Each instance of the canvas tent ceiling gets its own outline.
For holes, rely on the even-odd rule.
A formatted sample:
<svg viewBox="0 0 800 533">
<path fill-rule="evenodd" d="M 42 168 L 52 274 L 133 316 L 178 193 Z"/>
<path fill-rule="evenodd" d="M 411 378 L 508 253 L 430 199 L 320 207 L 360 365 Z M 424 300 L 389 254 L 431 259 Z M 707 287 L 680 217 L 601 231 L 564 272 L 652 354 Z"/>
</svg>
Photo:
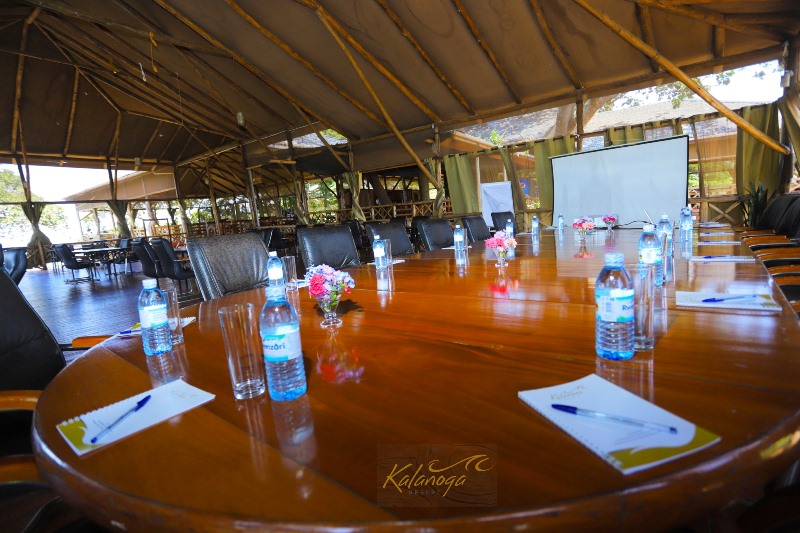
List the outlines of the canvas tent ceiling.
<svg viewBox="0 0 800 533">
<path fill-rule="evenodd" d="M 151 169 L 178 165 L 183 195 L 204 195 L 203 169 L 213 168 L 212 183 L 223 192 L 244 190 L 241 145 L 248 146 L 250 166 L 299 155 L 269 147 L 275 143 L 331 127 L 349 138 L 358 170 L 369 170 L 412 161 L 392 135 L 381 105 L 398 129 L 407 133 L 420 158 L 429 156 L 433 124 L 445 132 L 457 126 L 671 79 L 657 64 L 618 37 L 573 0 L 155 0 L 3 0 L 0 13 L 0 162 L 23 156 L 28 163 Z M 728 0 L 586 0 L 693 76 L 780 57 L 787 42 L 796 47 L 800 27 L 800 3 L 795 0 L 732 1 Z M 379 107 L 337 41 L 342 42 L 380 99 Z M 290 179 L 285 169 L 262 169 L 265 180 L 273 183 Z M 237 123 L 238 112 L 244 114 L 244 127 Z"/>
</svg>

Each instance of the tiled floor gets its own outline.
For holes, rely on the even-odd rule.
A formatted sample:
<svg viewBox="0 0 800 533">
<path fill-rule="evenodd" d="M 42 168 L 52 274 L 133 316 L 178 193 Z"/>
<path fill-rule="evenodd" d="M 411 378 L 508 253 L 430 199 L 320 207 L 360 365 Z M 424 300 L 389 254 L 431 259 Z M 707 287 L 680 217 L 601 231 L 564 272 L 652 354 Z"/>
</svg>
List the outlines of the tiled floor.
<svg viewBox="0 0 800 533">
<path fill-rule="evenodd" d="M 124 274 L 109 277 L 102 269 L 96 273 L 97 280 L 93 283 L 85 282 L 74 284 L 64 283 L 72 277 L 67 270 L 52 269 L 49 264 L 47 272 L 32 268 L 27 271 L 19 286 L 22 292 L 52 331 L 59 343 L 70 344 L 75 337 L 90 335 L 102 335 L 113 334 L 129 328 L 138 322 L 137 299 L 145 277 L 138 270 L 138 263 L 134 275 Z M 181 308 L 194 302 L 181 297 Z"/>
</svg>

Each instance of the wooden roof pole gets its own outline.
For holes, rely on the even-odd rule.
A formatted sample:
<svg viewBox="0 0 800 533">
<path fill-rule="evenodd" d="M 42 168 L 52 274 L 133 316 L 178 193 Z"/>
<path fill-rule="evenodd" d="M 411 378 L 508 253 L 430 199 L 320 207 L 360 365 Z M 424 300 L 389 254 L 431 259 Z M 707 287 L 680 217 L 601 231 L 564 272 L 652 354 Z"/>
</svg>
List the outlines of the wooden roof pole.
<svg viewBox="0 0 800 533">
<path fill-rule="evenodd" d="M 20 103 L 22 88 L 22 80 L 24 71 L 25 55 L 19 55 L 18 60 L 15 82 L 15 90 L 11 131 L 11 139 L 10 146 L 12 152 L 16 151 L 17 145 L 17 135 L 20 128 L 19 124 L 21 120 L 20 115 Z M 37 7 L 31 13 L 23 25 L 20 43 L 20 51 L 24 53 L 27 47 L 28 32 L 31 25 L 42 9 Z"/>
<path fill-rule="evenodd" d="M 551 49 L 559 62 L 560 65 L 576 89 L 582 89 L 583 85 L 576 72 L 569 61 L 565 52 L 552 31 L 538 0 L 529 0 L 529 4 L 535 16 L 539 26 Z"/>
<path fill-rule="evenodd" d="M 476 113 L 472 106 L 468 103 L 455 86 L 448 80 L 444 74 L 433 61 L 413 35 L 403 23 L 399 16 L 393 11 L 385 0 L 375 0 L 386 13 L 387 15 L 397 27 L 401 33 L 412 45 L 418 53 L 439 79 L 450 91 L 466 111 L 473 115 Z"/>
<path fill-rule="evenodd" d="M 293 59 L 302 65 L 329 87 L 358 109 L 365 115 L 380 125 L 385 127 L 387 126 L 384 121 L 362 103 L 337 85 L 329 78 L 296 51 L 287 43 L 271 32 L 252 17 L 234 0 L 224 0 L 228 5 L 241 17 L 266 38 L 282 50 Z"/>
<path fill-rule="evenodd" d="M 782 154 L 788 154 L 790 150 L 761 131 L 732 111 L 684 72 L 680 68 L 619 24 L 612 20 L 609 16 L 593 7 L 585 0 L 572 0 L 615 33 L 626 42 L 657 63 L 668 72 L 735 124 L 763 144 Z"/>
<path fill-rule="evenodd" d="M 637 17 L 640 23 L 642 34 L 646 43 L 655 48 L 656 44 L 654 30 L 650 13 L 649 7 L 636 3 L 636 9 Z M 651 59 L 650 62 L 652 71 L 656 72 L 660 70 L 660 65 Z"/>
<path fill-rule="evenodd" d="M 297 0 L 301 3 L 314 10 L 321 19 L 326 22 L 326 26 L 330 26 L 346 39 L 349 44 L 377 70 L 385 77 L 399 90 L 419 109 L 434 122 L 441 121 L 440 117 L 418 96 L 404 83 L 393 73 L 389 70 L 373 55 L 369 52 L 347 31 L 345 27 L 341 24 L 316 0 Z"/>
<path fill-rule="evenodd" d="M 517 104 L 523 103 L 518 91 L 511 81 L 510 78 L 492 50 L 487 43 L 485 38 L 476 25 L 464 6 L 461 0 L 452 0 L 458 12 L 477 41 L 480 47 L 484 52 L 504 82 Z"/>
<path fill-rule="evenodd" d="M 74 121 L 77 104 L 79 84 L 79 80 L 81 75 L 79 69 L 75 68 L 71 101 L 70 111 L 65 138 L 64 147 L 62 152 L 65 157 L 69 153 L 69 149 L 74 125 Z"/>
<path fill-rule="evenodd" d="M 343 168 L 349 171 L 353 170 L 349 164 L 345 163 L 339 155 L 333 148 L 321 133 L 316 125 L 312 123 L 308 117 L 299 107 L 295 106 L 295 108 L 297 111 L 306 122 L 314 131 L 319 140 L 324 143 L 325 146 L 339 163 L 340 163 Z"/>
<path fill-rule="evenodd" d="M 361 68 L 358 65 L 355 59 L 326 17 L 319 11 L 317 11 L 320 19 L 346 56 L 367 90 L 373 98 L 390 127 L 403 147 L 412 158 L 415 163 L 422 172 L 434 185 L 438 191 L 442 191 L 443 187 L 431 174 L 404 138 L 384 107 L 380 99 L 370 84 Z"/>
</svg>

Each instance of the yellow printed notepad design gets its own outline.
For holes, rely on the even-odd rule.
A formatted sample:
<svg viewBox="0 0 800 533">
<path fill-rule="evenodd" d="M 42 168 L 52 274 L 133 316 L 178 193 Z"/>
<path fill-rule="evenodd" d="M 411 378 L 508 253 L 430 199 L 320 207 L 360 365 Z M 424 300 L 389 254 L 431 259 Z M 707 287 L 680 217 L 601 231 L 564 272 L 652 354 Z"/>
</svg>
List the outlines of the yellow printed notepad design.
<svg viewBox="0 0 800 533">
<path fill-rule="evenodd" d="M 700 450 L 718 442 L 720 437 L 651 403 L 596 375 L 592 374 L 578 380 L 556 386 L 519 392 L 519 398 L 624 474 L 634 473 Z M 609 419 L 595 418 L 568 413 L 552 408 L 553 404 L 567 404 L 574 407 L 637 421 L 646 421 L 649 426 L 657 425 L 676 429 L 674 433 L 622 423 Z"/>
<path fill-rule="evenodd" d="M 59 423 L 56 428 L 77 455 L 82 455 L 124 438 L 205 403 L 213 399 L 214 395 L 186 383 L 181 380 L 177 380 L 137 395 Z M 150 397 L 146 404 L 134 413 L 130 411 L 146 396 Z M 93 443 L 92 438 L 102 437 Z"/>
</svg>

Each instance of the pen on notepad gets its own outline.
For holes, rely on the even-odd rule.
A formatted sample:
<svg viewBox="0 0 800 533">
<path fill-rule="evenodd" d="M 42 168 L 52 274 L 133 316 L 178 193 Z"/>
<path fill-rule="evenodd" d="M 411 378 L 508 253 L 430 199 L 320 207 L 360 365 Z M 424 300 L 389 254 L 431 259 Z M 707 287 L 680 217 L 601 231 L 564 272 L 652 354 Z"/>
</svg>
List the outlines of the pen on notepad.
<svg viewBox="0 0 800 533">
<path fill-rule="evenodd" d="M 703 256 L 704 259 L 727 258 L 730 258 L 737 257 L 739 256 L 729 255 L 711 255 L 709 256 Z"/>
<path fill-rule="evenodd" d="M 136 405 L 118 418 L 94 437 L 90 441 L 93 445 L 102 437 L 106 435 L 114 428 L 118 425 L 129 416 L 142 408 L 150 399 L 152 395 L 148 395 L 138 401 Z"/>
<path fill-rule="evenodd" d="M 730 300 L 743 299 L 755 298 L 759 295 L 740 295 L 736 296 L 724 297 L 719 298 L 715 297 L 703 299 L 701 303 L 713 303 L 722 302 Z"/>
<path fill-rule="evenodd" d="M 551 404 L 551 407 L 557 410 L 568 413 L 583 416 L 612 421 L 632 426 L 664 432 L 673 434 L 677 434 L 677 430 L 675 427 L 639 420 L 617 415 L 560 404 Z"/>
</svg>

